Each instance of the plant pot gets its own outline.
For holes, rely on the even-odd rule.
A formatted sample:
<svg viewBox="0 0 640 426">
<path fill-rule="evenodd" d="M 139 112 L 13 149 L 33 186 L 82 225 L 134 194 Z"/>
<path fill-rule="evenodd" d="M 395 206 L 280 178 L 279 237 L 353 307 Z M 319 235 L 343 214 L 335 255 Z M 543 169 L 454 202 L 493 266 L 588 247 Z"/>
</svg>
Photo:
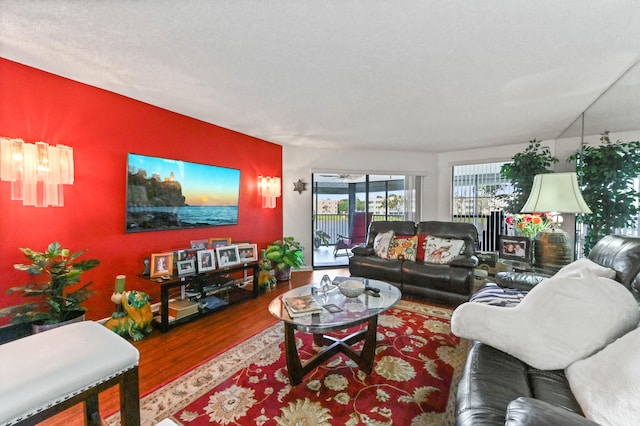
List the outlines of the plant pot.
<svg viewBox="0 0 640 426">
<path fill-rule="evenodd" d="M 276 267 L 275 272 L 276 280 L 279 281 L 286 281 L 290 280 L 291 274 L 291 266 L 288 265 L 281 269 Z"/>
<path fill-rule="evenodd" d="M 53 324 L 40 324 L 36 323 L 32 324 L 32 330 L 34 334 L 50 330 L 51 329 L 63 326 L 69 324 L 84 321 L 85 319 L 85 311 L 75 311 L 70 314 L 71 318 L 65 321 Z"/>
</svg>

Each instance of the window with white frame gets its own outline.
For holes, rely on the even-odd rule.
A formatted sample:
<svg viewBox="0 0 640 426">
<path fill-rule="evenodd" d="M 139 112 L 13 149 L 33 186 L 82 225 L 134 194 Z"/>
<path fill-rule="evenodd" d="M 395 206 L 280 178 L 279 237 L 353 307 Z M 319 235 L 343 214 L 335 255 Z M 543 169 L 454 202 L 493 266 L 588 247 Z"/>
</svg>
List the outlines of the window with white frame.
<svg viewBox="0 0 640 426">
<path fill-rule="evenodd" d="M 480 247 L 481 251 L 497 251 L 498 237 L 504 228 L 504 215 L 503 210 L 506 204 L 501 196 L 512 193 L 511 182 L 500 175 L 500 170 L 504 162 L 458 165 L 453 167 L 452 190 L 452 221 L 473 223 L 478 230 Z"/>
</svg>

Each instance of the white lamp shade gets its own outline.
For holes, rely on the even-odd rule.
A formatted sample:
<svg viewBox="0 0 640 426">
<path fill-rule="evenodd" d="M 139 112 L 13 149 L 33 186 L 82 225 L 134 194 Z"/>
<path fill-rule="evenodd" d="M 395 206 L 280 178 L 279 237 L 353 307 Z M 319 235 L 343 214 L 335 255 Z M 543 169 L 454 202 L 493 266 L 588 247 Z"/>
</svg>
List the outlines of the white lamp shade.
<svg viewBox="0 0 640 426">
<path fill-rule="evenodd" d="M 570 213 L 592 213 L 581 195 L 576 173 L 570 172 L 568 173 L 556 173 L 540 174 L 535 176 L 531 193 L 525 204 L 521 210 L 522 213 L 547 212 Z"/>
</svg>

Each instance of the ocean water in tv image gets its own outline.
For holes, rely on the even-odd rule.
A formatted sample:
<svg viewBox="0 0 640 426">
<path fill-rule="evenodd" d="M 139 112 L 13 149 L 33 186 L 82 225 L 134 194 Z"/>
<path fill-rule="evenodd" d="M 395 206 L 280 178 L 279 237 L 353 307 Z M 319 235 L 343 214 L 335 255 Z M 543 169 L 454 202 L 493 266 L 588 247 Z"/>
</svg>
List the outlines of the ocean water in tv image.
<svg viewBox="0 0 640 426">
<path fill-rule="evenodd" d="M 187 206 L 185 207 L 178 207 L 174 209 L 182 222 L 193 224 L 224 225 L 237 224 L 238 216 L 238 206 Z"/>
<path fill-rule="evenodd" d="M 168 229 L 177 229 L 210 226 L 233 225 L 238 223 L 238 206 L 193 206 L 171 207 L 146 207 L 129 207 L 127 210 L 127 231 L 131 232 Z"/>
</svg>

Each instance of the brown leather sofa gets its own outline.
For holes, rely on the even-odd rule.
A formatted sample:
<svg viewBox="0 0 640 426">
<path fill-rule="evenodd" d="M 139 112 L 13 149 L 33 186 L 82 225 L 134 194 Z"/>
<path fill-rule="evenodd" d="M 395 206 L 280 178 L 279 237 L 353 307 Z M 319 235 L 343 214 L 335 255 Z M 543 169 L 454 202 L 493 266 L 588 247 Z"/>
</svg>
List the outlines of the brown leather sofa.
<svg viewBox="0 0 640 426">
<path fill-rule="evenodd" d="M 424 221 L 416 224 L 410 221 L 378 221 L 370 223 L 366 245 L 352 249 L 353 254 L 349 262 L 350 275 L 390 282 L 400 288 L 403 294 L 421 297 L 455 306 L 467 301 L 472 293 L 474 282 L 473 269 L 479 262 L 474 254 L 477 237 L 477 229 L 473 224 L 435 221 Z M 433 264 L 401 259 L 384 259 L 375 255 L 373 244 L 377 234 L 393 230 L 396 235 L 416 235 L 423 234 L 446 238 L 465 240 L 464 253 L 451 260 L 449 264 Z"/>
<path fill-rule="evenodd" d="M 456 424 L 460 426 L 481 425 L 590 425 L 597 424 L 584 418 L 581 409 L 573 395 L 563 370 L 546 371 L 535 369 L 514 357 L 480 342 L 474 342 L 469 352 L 464 372 L 458 384 L 457 395 Z M 590 252 L 588 258 L 596 263 L 616 271 L 616 280 L 626 287 L 636 298 L 640 301 L 640 238 L 636 238 L 610 235 L 599 241 Z M 498 285 L 522 289 L 531 289 L 541 278 L 525 273 L 501 273 L 496 280 Z"/>
</svg>

